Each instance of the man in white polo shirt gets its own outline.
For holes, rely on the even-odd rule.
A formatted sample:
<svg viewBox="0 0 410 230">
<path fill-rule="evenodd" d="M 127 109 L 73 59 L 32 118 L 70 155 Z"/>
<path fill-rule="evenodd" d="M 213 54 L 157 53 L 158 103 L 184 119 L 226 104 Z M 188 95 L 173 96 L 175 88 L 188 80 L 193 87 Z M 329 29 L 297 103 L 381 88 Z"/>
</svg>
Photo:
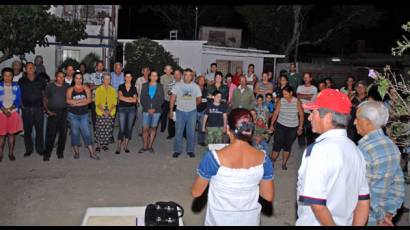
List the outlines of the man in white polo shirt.
<svg viewBox="0 0 410 230">
<path fill-rule="evenodd" d="M 298 204 L 298 217 L 295 225 L 365 225 L 368 217 L 370 203 L 369 200 L 369 190 L 366 178 L 366 167 L 363 155 L 353 142 L 347 137 L 346 128 L 349 118 L 351 103 L 348 97 L 344 94 L 338 91 L 330 89 L 325 89 L 319 94 L 314 102 L 303 104 L 303 108 L 313 110 L 309 116 L 312 126 L 312 131 L 321 134 L 314 143 L 308 146 L 303 155 L 302 162 L 298 172 L 297 194 Z"/>
</svg>

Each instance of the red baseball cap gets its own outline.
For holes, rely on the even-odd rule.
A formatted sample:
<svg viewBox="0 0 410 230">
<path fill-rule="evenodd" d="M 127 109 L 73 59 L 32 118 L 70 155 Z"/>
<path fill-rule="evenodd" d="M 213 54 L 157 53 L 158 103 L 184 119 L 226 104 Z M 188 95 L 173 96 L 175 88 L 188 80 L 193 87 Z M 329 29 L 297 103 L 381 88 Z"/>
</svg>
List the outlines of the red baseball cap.
<svg viewBox="0 0 410 230">
<path fill-rule="evenodd" d="M 337 90 L 329 89 L 324 89 L 324 90 L 320 92 L 317 96 L 315 101 L 309 103 L 305 103 L 301 106 L 305 109 L 312 110 L 323 108 L 324 108 L 343 114 L 350 114 L 352 105 L 350 100 L 348 96 L 345 94 Z"/>
</svg>

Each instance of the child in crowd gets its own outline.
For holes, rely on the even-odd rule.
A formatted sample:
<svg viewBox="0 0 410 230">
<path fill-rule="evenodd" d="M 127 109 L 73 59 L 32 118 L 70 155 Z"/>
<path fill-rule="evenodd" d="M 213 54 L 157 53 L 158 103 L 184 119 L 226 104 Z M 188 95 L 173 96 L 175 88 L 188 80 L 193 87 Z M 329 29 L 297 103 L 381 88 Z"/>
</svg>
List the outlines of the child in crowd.
<svg viewBox="0 0 410 230">
<path fill-rule="evenodd" d="M 218 144 L 223 143 L 223 134 L 226 133 L 227 127 L 227 107 L 225 103 L 221 103 L 222 97 L 222 92 L 216 90 L 213 94 L 213 103 L 209 103 L 205 111 L 202 130 L 203 132 L 207 132 L 207 144 Z"/>
<path fill-rule="evenodd" d="M 265 154 L 268 154 L 269 150 L 269 145 L 268 145 L 270 134 L 268 130 L 268 128 L 267 121 L 265 117 L 261 115 L 258 115 L 256 111 L 252 109 L 251 113 L 254 119 L 255 123 L 255 130 L 252 141 L 252 145 L 256 148 L 265 152 Z"/>
<path fill-rule="evenodd" d="M 265 96 L 265 105 L 266 105 L 268 109 L 270 114 L 272 115 L 275 109 L 275 103 L 273 98 L 273 94 L 269 93 L 268 92 Z"/>
<path fill-rule="evenodd" d="M 268 119 L 269 121 L 270 115 L 270 114 L 269 110 L 267 106 L 264 102 L 264 96 L 262 95 L 258 95 L 256 99 L 257 103 L 255 107 L 255 111 L 257 116 L 263 116 L 267 122 Z"/>
</svg>

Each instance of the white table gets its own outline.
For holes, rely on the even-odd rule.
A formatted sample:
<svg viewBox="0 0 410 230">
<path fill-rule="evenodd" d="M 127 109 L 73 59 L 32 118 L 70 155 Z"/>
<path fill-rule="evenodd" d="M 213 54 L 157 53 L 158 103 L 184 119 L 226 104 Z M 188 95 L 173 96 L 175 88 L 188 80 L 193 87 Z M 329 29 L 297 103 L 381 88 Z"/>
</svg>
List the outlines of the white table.
<svg viewBox="0 0 410 230">
<path fill-rule="evenodd" d="M 138 206 L 136 207 L 93 207 L 87 208 L 86 212 L 83 218 L 81 226 L 145 226 L 144 221 L 145 214 L 145 210 L 146 206 Z M 182 218 L 179 218 L 179 225 L 183 226 Z"/>
</svg>

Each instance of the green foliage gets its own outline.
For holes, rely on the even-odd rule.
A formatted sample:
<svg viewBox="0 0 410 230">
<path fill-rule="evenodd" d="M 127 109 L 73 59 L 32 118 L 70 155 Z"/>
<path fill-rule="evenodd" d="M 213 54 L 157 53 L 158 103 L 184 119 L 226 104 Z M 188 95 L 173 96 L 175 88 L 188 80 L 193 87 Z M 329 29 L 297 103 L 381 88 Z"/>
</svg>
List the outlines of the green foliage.
<svg viewBox="0 0 410 230">
<path fill-rule="evenodd" d="M 72 65 L 76 71 L 77 70 L 79 69 L 79 65 L 80 63 L 74 59 L 70 58 L 67 58 L 59 67 L 58 69 L 60 70 L 64 70 L 68 65 Z"/>
<path fill-rule="evenodd" d="M 132 72 L 135 77 L 140 77 L 142 68 L 148 66 L 152 70 L 157 70 L 160 76 L 165 65 L 172 65 L 173 69 L 180 68 L 177 63 L 173 60 L 172 55 L 168 52 L 159 44 L 147 38 L 140 38 L 131 43 L 128 43 L 125 48 L 125 56 L 126 64 L 125 69 Z"/>
<path fill-rule="evenodd" d="M 406 50 L 410 49 L 410 42 L 406 36 L 402 36 L 403 40 L 401 42 L 400 40 L 396 41 L 396 45 L 398 46 L 392 48 L 392 55 L 395 56 L 401 56 Z M 402 26 L 402 28 L 404 31 L 409 33 L 410 31 L 410 21 L 408 22 Z"/>
<path fill-rule="evenodd" d="M 96 54 L 94 53 L 89 53 L 82 59 L 81 63 L 84 63 L 86 66 L 86 73 L 91 73 L 95 71 L 95 66 L 96 62 L 101 58 Z"/>
<path fill-rule="evenodd" d="M 36 45 L 43 46 L 47 46 L 48 44 L 47 35 L 56 37 L 56 41 L 65 44 L 77 44 L 79 40 L 85 39 L 88 35 L 85 31 L 85 24 L 77 20 L 72 21 L 70 22 L 49 13 L 50 5 L 0 5 L 0 26 L 1 30 L 0 37 L 0 48 L 1 54 L 0 59 L 0 63 L 10 58 L 14 55 L 24 55 L 25 53 L 34 52 Z"/>
</svg>

